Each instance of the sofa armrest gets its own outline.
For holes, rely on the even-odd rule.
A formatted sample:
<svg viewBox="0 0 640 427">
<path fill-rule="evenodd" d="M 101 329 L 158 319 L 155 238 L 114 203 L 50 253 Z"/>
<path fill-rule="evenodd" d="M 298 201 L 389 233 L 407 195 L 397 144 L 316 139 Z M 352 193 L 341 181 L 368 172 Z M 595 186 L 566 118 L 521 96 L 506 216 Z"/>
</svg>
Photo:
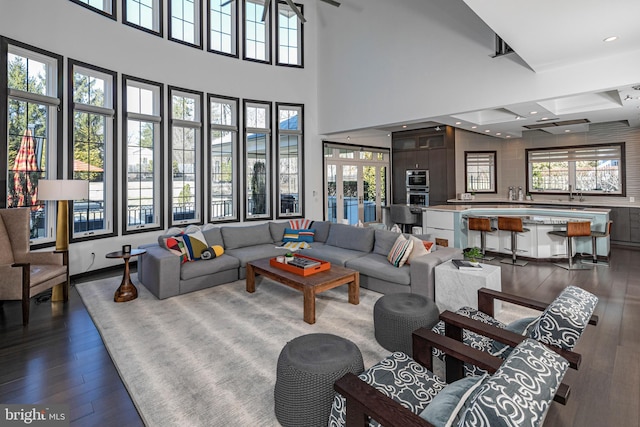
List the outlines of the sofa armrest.
<svg viewBox="0 0 640 427">
<path fill-rule="evenodd" d="M 181 266 L 180 257 L 157 245 L 145 246 L 146 253 L 139 257 L 137 264 L 138 274 L 138 278 L 145 287 L 159 299 L 164 299 L 179 294 L 180 283 L 180 274 Z"/>
<path fill-rule="evenodd" d="M 412 293 L 416 293 L 424 296 L 435 301 L 435 274 L 434 270 L 436 266 L 453 258 L 462 255 L 462 251 L 457 248 L 442 248 L 428 254 L 415 258 L 411 262 L 410 266 L 411 286 Z"/>
</svg>

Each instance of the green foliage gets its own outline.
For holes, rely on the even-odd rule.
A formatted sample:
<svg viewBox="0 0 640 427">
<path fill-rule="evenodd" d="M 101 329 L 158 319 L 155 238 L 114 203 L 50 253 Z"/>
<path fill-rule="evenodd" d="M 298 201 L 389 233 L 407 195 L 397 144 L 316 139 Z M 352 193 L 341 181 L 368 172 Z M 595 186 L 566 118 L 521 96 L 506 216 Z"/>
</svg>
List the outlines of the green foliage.
<svg viewBox="0 0 640 427">
<path fill-rule="evenodd" d="M 480 248 L 476 247 L 471 247 L 473 248 L 467 248 L 464 252 L 464 256 L 470 260 L 472 262 L 476 262 L 481 259 L 482 259 L 482 252 Z"/>
<path fill-rule="evenodd" d="M 180 204 L 185 205 L 191 202 L 192 200 L 192 195 L 190 187 L 190 184 L 186 183 L 188 184 L 184 184 L 183 188 L 179 194 L 178 199 Z"/>
<path fill-rule="evenodd" d="M 253 164 L 253 170 L 250 179 L 251 191 L 251 195 L 253 203 L 252 214 L 266 214 L 266 168 L 264 162 L 260 161 Z"/>
</svg>

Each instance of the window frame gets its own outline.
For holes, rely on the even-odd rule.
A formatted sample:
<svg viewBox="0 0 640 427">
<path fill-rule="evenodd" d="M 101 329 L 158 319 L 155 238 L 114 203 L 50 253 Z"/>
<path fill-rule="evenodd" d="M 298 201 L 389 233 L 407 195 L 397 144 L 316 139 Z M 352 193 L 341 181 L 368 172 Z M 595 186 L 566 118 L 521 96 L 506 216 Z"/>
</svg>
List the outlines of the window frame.
<svg viewBox="0 0 640 427">
<path fill-rule="evenodd" d="M 117 202 L 116 197 L 117 179 L 116 175 L 117 165 L 117 83 L 117 73 L 113 71 L 75 60 L 68 59 L 68 120 L 69 148 L 67 153 L 68 163 L 67 175 L 73 180 L 74 172 L 73 168 L 74 162 L 74 119 L 76 108 L 74 100 L 74 75 L 76 67 L 111 77 L 111 106 L 102 108 L 113 110 L 111 118 L 110 141 L 105 140 L 105 160 L 112 162 L 104 170 L 105 187 L 103 200 L 104 206 L 103 211 L 105 226 L 102 230 L 95 231 L 93 230 L 76 233 L 73 226 L 70 231 L 70 242 L 75 242 L 117 236 Z M 99 112 L 97 108 L 90 106 L 84 109 L 79 109 L 84 112 Z M 73 218 L 74 213 L 72 201 L 70 210 L 71 220 L 70 224 L 75 225 Z M 91 201 L 91 194 L 88 201 Z"/>
<path fill-rule="evenodd" d="M 619 160 L 619 174 L 620 192 L 607 192 L 603 190 L 576 190 L 576 175 L 575 160 L 568 159 L 568 179 L 567 186 L 571 184 L 573 193 L 579 192 L 585 195 L 615 197 L 626 197 L 626 146 L 625 142 L 618 142 L 616 143 L 609 143 L 552 147 L 530 148 L 525 150 L 526 184 L 527 193 L 545 195 L 563 195 L 570 194 L 570 190 L 564 190 L 542 191 L 532 188 L 532 164 L 529 159 L 532 152 L 538 152 L 545 151 L 552 152 L 565 150 L 571 152 L 583 150 L 594 149 L 601 147 L 618 147 L 620 156 Z"/>
<path fill-rule="evenodd" d="M 103 0 L 103 4 L 111 4 L 111 12 L 106 11 L 103 5 L 103 9 L 96 8 L 96 7 L 89 4 L 80 0 L 69 0 L 76 4 L 86 8 L 101 15 L 113 20 L 117 20 L 116 0 Z"/>
<path fill-rule="evenodd" d="M 168 0 L 168 40 L 198 49 L 203 49 L 202 22 L 202 4 L 201 0 L 194 0 L 194 35 L 194 44 L 185 40 L 177 38 L 173 36 L 173 8 L 174 2 L 179 2 L 183 3 L 186 0 Z"/>
<path fill-rule="evenodd" d="M 276 65 L 280 66 L 296 68 L 304 68 L 304 23 L 300 21 L 295 13 L 293 12 L 288 4 L 282 1 L 278 1 L 276 4 L 277 15 L 276 22 L 276 44 L 275 42 L 276 50 Z M 293 64 L 293 63 L 282 62 L 280 56 L 281 45 L 280 34 L 280 10 L 281 6 L 289 9 L 295 18 L 297 24 L 298 54 L 298 63 Z M 302 4 L 294 3 L 302 13 L 304 12 Z"/>
<path fill-rule="evenodd" d="M 258 0 L 242 0 L 243 6 L 242 17 L 243 15 L 243 26 L 242 24 L 243 32 L 243 60 L 260 63 L 268 64 L 272 64 L 272 35 L 271 37 L 272 29 L 272 3 L 270 0 L 264 24 L 265 26 L 265 53 L 266 59 L 263 60 L 247 56 L 247 2 L 258 3 Z M 260 0 L 262 3 L 264 6 L 264 0 Z"/>
<path fill-rule="evenodd" d="M 123 24 L 159 37 L 163 38 L 163 23 L 164 19 L 163 12 L 163 0 L 153 0 L 154 4 L 154 9 L 158 8 L 154 11 L 154 21 L 156 21 L 158 26 L 157 30 L 147 28 L 139 24 L 132 22 L 127 19 L 127 2 L 130 0 L 122 0 L 122 22 Z"/>
<path fill-rule="evenodd" d="M 244 221 L 267 220 L 273 219 L 273 211 L 272 204 L 273 200 L 272 163 L 272 133 L 271 129 L 272 123 L 272 102 L 266 101 L 243 99 L 243 163 L 244 179 L 243 192 L 244 202 L 243 217 Z M 266 214 L 249 214 L 248 209 L 249 201 L 247 164 L 248 160 L 247 139 L 249 133 L 258 133 L 258 132 L 266 134 L 265 147 L 265 166 L 266 170 L 265 185 L 266 185 L 265 194 L 266 198 L 265 203 Z M 270 128 L 260 128 L 247 126 L 248 115 L 246 108 L 250 106 L 266 106 L 269 117 L 266 120 L 266 124 Z"/>
<path fill-rule="evenodd" d="M 169 181 L 169 226 L 180 226 L 190 224 L 202 224 L 204 216 L 203 213 L 203 170 L 202 166 L 203 162 L 204 127 L 203 124 L 204 120 L 203 103 L 204 96 L 203 92 L 173 86 L 169 86 L 168 90 L 169 96 L 169 150 L 169 159 L 171 166 L 171 173 L 168 173 Z M 174 181 L 173 170 L 173 127 L 178 124 L 184 127 L 195 129 L 196 133 L 194 140 L 195 161 L 194 166 L 194 184 L 195 188 L 194 207 L 194 218 L 186 220 L 175 220 L 173 210 L 174 206 L 173 185 Z M 173 118 L 173 95 L 193 98 L 197 101 L 196 112 L 196 120 L 188 121 Z"/>
<path fill-rule="evenodd" d="M 276 150 L 276 175 L 277 179 L 275 191 L 276 219 L 287 218 L 304 218 L 304 190 L 305 186 L 304 161 L 304 104 L 282 103 L 276 103 L 276 136 L 275 140 Z M 280 137 L 283 135 L 298 135 L 298 198 L 299 212 L 287 214 L 282 212 L 280 188 L 279 182 L 280 172 Z M 286 130 L 280 128 L 280 109 L 298 110 L 298 130 Z"/>
<path fill-rule="evenodd" d="M 208 214 L 208 222 L 216 223 L 233 222 L 240 222 L 240 185 L 241 181 L 240 176 L 240 133 L 239 124 L 241 116 L 240 108 L 240 99 L 221 95 L 209 94 L 207 105 L 209 109 L 209 135 L 207 147 L 207 168 L 208 190 L 207 196 Z M 215 130 L 228 131 L 236 134 L 232 143 L 233 147 L 232 162 L 232 198 L 233 214 L 228 217 L 214 217 L 211 206 L 213 195 L 211 179 L 213 171 L 212 156 L 212 138 Z M 212 117 L 210 113 L 211 109 L 211 103 L 216 100 L 235 104 L 235 113 L 234 115 L 235 123 L 229 126 L 221 125 L 215 125 L 211 123 Z"/>
<path fill-rule="evenodd" d="M 465 182 L 465 192 L 468 193 L 497 194 L 497 178 L 498 174 L 497 151 L 464 151 L 465 164 L 464 176 Z M 469 159 L 470 155 L 486 155 L 492 157 L 492 163 L 493 169 L 491 172 L 492 177 L 491 182 L 491 189 L 487 190 L 476 189 L 470 188 L 468 179 L 469 175 Z"/>
<path fill-rule="evenodd" d="M 63 56 L 14 40 L 0 36 L 0 102 L 7 107 L 4 114 L 0 114 L 0 133 L 7 136 L 9 131 L 8 107 L 11 96 L 8 86 L 8 54 L 29 53 L 31 58 L 41 59 L 48 63 L 49 69 L 55 76 L 49 75 L 48 78 L 51 83 L 49 95 L 45 98 L 51 98 L 48 106 L 47 133 L 47 179 L 56 179 L 63 174 L 62 160 L 63 156 L 63 118 L 62 107 L 64 99 L 63 87 L 64 83 L 64 60 Z M 57 217 L 56 212 L 56 205 L 54 201 L 46 201 L 45 206 L 45 237 L 29 242 L 32 249 L 40 249 L 55 245 Z M 1 162 L 0 169 L 2 176 L 7 177 L 8 171 L 8 141 L 4 144 L 0 144 L 0 154 L 5 161 Z M 3 196 L 0 201 L 0 208 L 7 208 L 7 185 L 1 189 Z M 50 92 L 55 88 L 55 93 Z"/>
<path fill-rule="evenodd" d="M 221 50 L 212 49 L 212 39 L 211 35 L 212 27 L 212 18 L 211 13 L 213 1 L 218 1 L 222 3 L 225 0 L 207 0 L 207 48 L 208 52 L 230 57 L 239 58 L 238 34 L 239 22 L 238 1 L 232 1 L 227 5 L 232 8 L 231 25 L 232 29 L 231 30 L 232 52 L 225 52 Z"/>
<path fill-rule="evenodd" d="M 164 162 L 164 138 L 165 130 L 164 109 L 165 105 L 164 92 L 164 84 L 123 74 L 122 79 L 122 153 L 121 157 L 122 167 L 122 183 L 121 194 L 122 205 L 121 209 L 122 221 L 122 235 L 159 230 L 164 228 L 165 209 L 164 196 L 164 186 L 165 182 L 163 178 L 165 169 Z M 155 119 L 158 127 L 157 132 L 157 148 L 154 142 L 153 159 L 153 167 L 154 199 L 153 203 L 156 219 L 152 223 L 130 226 L 128 222 L 128 215 L 127 211 L 128 205 L 128 126 L 129 116 L 127 94 L 128 82 L 134 82 L 134 86 L 138 87 L 157 88 L 158 92 L 158 105 L 154 109 L 158 109 L 158 115 L 148 116 Z M 137 113 L 133 113 L 138 116 L 146 116 Z M 138 117 L 133 120 L 142 121 Z"/>
</svg>

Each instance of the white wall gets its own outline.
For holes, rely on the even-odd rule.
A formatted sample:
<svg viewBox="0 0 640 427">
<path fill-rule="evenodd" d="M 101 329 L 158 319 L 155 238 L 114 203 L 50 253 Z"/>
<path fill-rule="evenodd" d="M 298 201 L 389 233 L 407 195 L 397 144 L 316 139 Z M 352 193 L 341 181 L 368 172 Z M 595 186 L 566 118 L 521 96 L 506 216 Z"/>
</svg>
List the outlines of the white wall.
<svg viewBox="0 0 640 427">
<path fill-rule="evenodd" d="M 497 58 L 490 57 L 494 52 L 494 33 L 460 0 L 433 1 L 417 0 L 345 0 L 340 8 L 317 8 L 320 16 L 319 39 L 320 133 L 329 133 L 433 117 L 610 88 L 637 83 L 640 55 L 632 55 L 591 62 L 535 74 L 513 55 Z M 544 22 L 539 22 L 540 28 L 544 32 Z"/>
<path fill-rule="evenodd" d="M 119 105 L 122 99 L 120 93 L 122 73 L 166 84 L 213 94 L 266 101 L 300 103 L 305 105 L 305 207 L 307 216 L 314 219 L 322 219 L 322 198 L 311 194 L 322 194 L 322 164 L 317 160 L 322 158 L 322 145 L 317 130 L 317 19 L 315 1 L 305 6 L 305 14 L 308 20 L 304 27 L 305 69 L 299 69 L 254 63 L 211 53 L 186 46 L 166 40 L 168 25 L 164 24 L 164 39 L 121 24 L 122 2 L 117 0 L 118 21 L 111 20 L 67 0 L 0 0 L 0 35 L 64 56 L 65 74 L 68 57 L 77 60 L 119 72 Z M 116 264 L 122 261 L 105 260 L 104 254 L 121 248 L 124 243 L 136 245 L 156 241 L 157 232 L 122 236 L 72 244 L 70 249 L 71 263 L 71 275 Z M 67 141 L 67 80 L 65 79 L 63 114 L 65 126 L 63 141 Z M 117 141 L 121 142 L 121 117 L 118 113 Z M 168 140 L 167 128 L 165 123 L 165 147 Z M 96 254 L 92 265 L 92 251 Z M 164 159 L 170 158 L 166 150 Z M 116 201 L 120 206 L 120 193 Z M 207 2 L 202 0 L 204 11 Z M 165 208 L 165 225 L 168 212 Z"/>
</svg>

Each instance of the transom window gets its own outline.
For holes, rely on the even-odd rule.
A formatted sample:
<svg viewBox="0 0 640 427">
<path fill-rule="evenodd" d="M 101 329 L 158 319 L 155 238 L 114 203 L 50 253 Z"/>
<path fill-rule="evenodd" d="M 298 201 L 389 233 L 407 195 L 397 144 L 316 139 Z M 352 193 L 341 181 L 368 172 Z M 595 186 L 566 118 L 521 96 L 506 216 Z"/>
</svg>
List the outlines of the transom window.
<svg viewBox="0 0 640 427">
<path fill-rule="evenodd" d="M 172 112 L 171 129 L 171 165 L 172 169 L 171 188 L 172 224 L 196 223 L 201 221 L 201 210 L 202 188 L 200 176 L 197 172 L 201 169 L 202 149 L 202 93 L 187 91 L 175 88 L 170 88 Z"/>
<path fill-rule="evenodd" d="M 73 2 L 102 14 L 112 19 L 116 19 L 115 6 L 115 0 L 70 0 Z"/>
<path fill-rule="evenodd" d="M 198 47 L 202 45 L 200 27 L 201 5 L 200 0 L 170 0 L 170 14 L 169 27 L 170 39 L 190 45 Z"/>
<path fill-rule="evenodd" d="M 112 72 L 72 61 L 69 66 L 72 71 L 73 102 L 70 106 L 70 115 L 73 121 L 72 132 L 73 149 L 69 152 L 70 162 L 73 166 L 73 179 L 89 181 L 89 200 L 73 201 L 73 238 L 80 238 L 113 232 L 114 203 L 113 188 L 113 172 L 115 167 L 112 160 L 114 149 L 115 85 L 116 75 Z"/>
<path fill-rule="evenodd" d="M 162 36 L 162 0 L 123 0 L 124 8 L 124 13 L 123 17 L 124 23 L 133 26 L 137 28 L 157 35 Z"/>
<path fill-rule="evenodd" d="M 277 104 L 278 118 L 278 150 L 277 154 L 278 162 L 278 217 L 298 216 L 302 215 L 302 194 L 303 138 L 302 105 L 295 105 Z"/>
<path fill-rule="evenodd" d="M 244 49 L 243 53 L 245 59 L 268 63 L 271 63 L 270 52 L 270 22 L 271 18 L 269 8 L 265 8 L 265 2 L 262 0 L 244 0 Z"/>
<path fill-rule="evenodd" d="M 245 188 L 245 218 L 250 219 L 262 219 L 271 217 L 271 205 L 270 172 L 271 156 L 270 152 L 271 134 L 270 124 L 271 118 L 271 103 L 258 101 L 245 101 Z"/>
<path fill-rule="evenodd" d="M 597 145 L 574 147 L 563 147 L 526 150 L 528 166 L 528 191 L 537 193 L 546 192 L 559 193 L 580 192 L 600 195 L 605 194 L 624 195 L 623 180 L 625 174 L 624 151 L 624 143 Z"/>
<path fill-rule="evenodd" d="M 125 92 L 123 103 L 126 107 L 126 120 L 123 134 L 126 135 L 126 147 L 123 151 L 125 158 L 123 163 L 126 167 L 126 188 L 124 192 L 124 220 L 125 232 L 133 231 L 148 228 L 156 228 L 161 226 L 161 208 L 162 204 L 160 188 L 161 178 L 160 168 L 161 164 L 162 140 L 162 108 L 161 104 L 162 96 L 162 85 L 125 76 L 124 80 Z"/>
<path fill-rule="evenodd" d="M 496 178 L 497 174 L 496 165 L 496 151 L 491 151 L 477 152 L 465 151 L 465 191 L 469 193 L 497 193 L 497 185 Z"/>
<path fill-rule="evenodd" d="M 236 57 L 238 56 L 237 47 L 237 19 L 238 1 L 220 0 L 209 0 L 209 51 Z"/>
<path fill-rule="evenodd" d="M 276 33 L 276 43 L 278 47 L 277 54 L 277 65 L 299 66 L 303 66 L 302 55 L 302 45 L 303 25 L 296 14 L 288 4 L 277 2 L 278 18 L 278 30 Z M 302 13 L 303 7 L 304 6 L 296 4 Z"/>
<path fill-rule="evenodd" d="M 209 134 L 210 154 L 209 168 L 210 172 L 210 198 L 209 221 L 238 220 L 238 183 L 237 179 L 238 161 L 238 99 L 232 98 L 209 96 L 210 118 L 210 130 Z"/>
</svg>

